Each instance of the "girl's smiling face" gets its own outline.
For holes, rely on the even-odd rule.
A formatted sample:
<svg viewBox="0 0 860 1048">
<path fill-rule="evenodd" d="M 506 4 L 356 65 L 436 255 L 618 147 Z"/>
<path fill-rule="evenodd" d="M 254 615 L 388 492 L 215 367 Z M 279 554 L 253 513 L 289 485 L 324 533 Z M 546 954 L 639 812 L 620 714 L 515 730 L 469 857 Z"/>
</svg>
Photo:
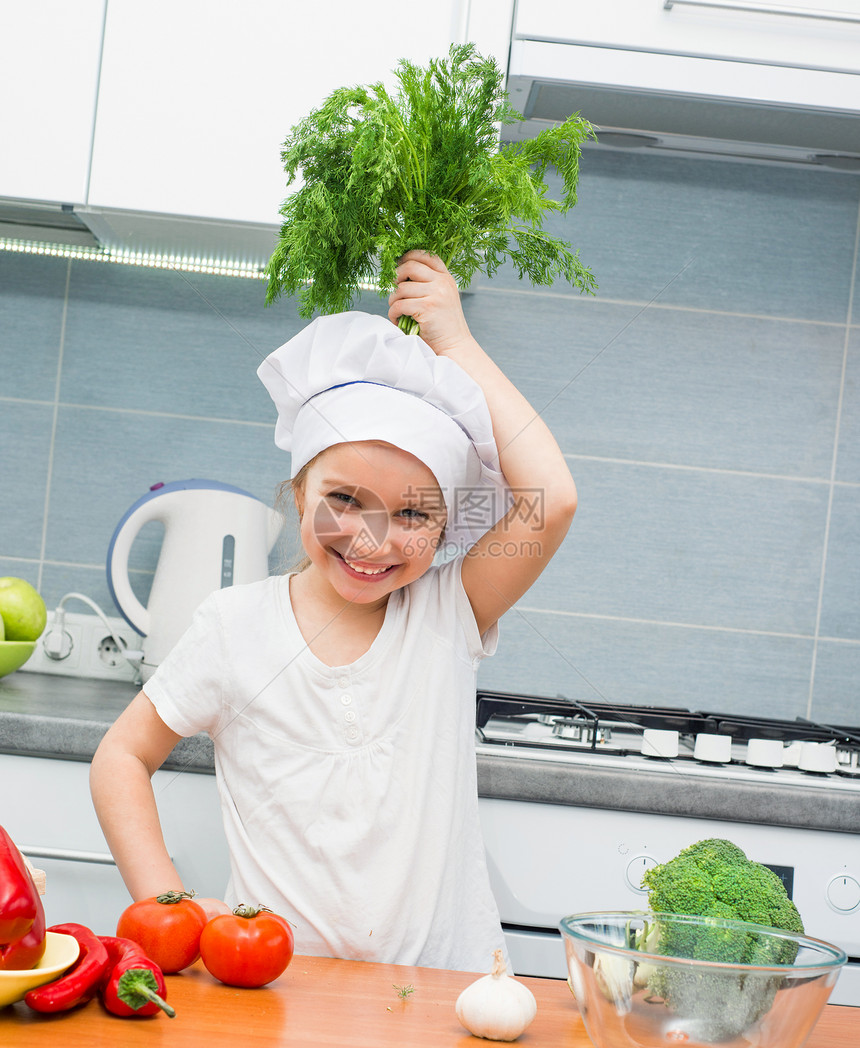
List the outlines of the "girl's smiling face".
<svg viewBox="0 0 860 1048">
<path fill-rule="evenodd" d="M 295 492 L 301 523 L 301 540 L 312 565 L 344 600 L 364 604 L 376 602 L 420 577 L 430 566 L 443 533 L 446 515 L 442 493 L 431 470 L 412 454 L 386 443 L 366 441 L 333 445 L 310 462 Z"/>
</svg>

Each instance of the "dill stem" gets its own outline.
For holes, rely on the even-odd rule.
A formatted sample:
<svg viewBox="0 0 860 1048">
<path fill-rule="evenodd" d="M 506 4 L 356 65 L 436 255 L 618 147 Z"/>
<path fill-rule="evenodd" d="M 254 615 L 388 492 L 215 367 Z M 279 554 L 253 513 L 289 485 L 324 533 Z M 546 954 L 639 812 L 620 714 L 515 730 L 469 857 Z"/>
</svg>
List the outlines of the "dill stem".
<svg viewBox="0 0 860 1048">
<path fill-rule="evenodd" d="M 392 111 L 399 133 L 400 143 L 406 147 L 408 163 L 413 173 L 412 181 L 419 190 L 423 189 L 424 181 L 422 177 L 422 167 L 417 151 L 399 112 L 394 107 Z M 410 182 L 407 177 L 402 182 L 409 200 L 413 199 Z"/>
</svg>

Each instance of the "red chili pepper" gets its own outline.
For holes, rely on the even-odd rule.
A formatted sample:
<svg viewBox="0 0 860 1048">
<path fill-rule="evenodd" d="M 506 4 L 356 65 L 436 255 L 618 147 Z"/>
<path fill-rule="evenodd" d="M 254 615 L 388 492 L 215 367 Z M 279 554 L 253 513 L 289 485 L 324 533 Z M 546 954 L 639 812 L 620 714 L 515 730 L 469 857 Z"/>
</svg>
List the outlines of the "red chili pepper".
<svg viewBox="0 0 860 1048">
<path fill-rule="evenodd" d="M 6 946 L 21 939 L 31 928 L 36 918 L 40 901 L 37 891 L 21 854 L 4 829 L 0 826 L 0 951 Z"/>
<path fill-rule="evenodd" d="M 89 928 L 75 923 L 50 926 L 49 931 L 73 936 L 79 942 L 80 952 L 77 961 L 58 979 L 28 992 L 24 999 L 27 1005 L 38 1012 L 53 1013 L 67 1010 L 86 1003 L 95 996 L 110 963 L 107 948 Z"/>
<path fill-rule="evenodd" d="M 166 987 L 161 969 L 149 959 L 139 946 L 131 940 L 107 936 L 99 936 L 99 940 L 106 948 L 109 959 L 109 966 L 102 980 L 102 1000 L 107 1010 L 118 1016 L 151 1016 L 162 1010 L 171 1018 L 175 1016 L 175 1010 L 166 1003 Z"/>
<path fill-rule="evenodd" d="M 0 970 L 18 970 L 33 968 L 45 953 L 45 916 L 40 896 L 21 854 L 4 829 L 0 826 Z"/>
</svg>

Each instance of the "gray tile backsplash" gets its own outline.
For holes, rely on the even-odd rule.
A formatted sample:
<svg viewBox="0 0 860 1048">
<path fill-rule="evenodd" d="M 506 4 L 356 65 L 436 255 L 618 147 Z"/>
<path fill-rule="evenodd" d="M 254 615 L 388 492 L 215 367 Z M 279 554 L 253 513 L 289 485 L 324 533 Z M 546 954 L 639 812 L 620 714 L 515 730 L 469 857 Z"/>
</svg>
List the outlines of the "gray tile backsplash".
<svg viewBox="0 0 860 1048">
<path fill-rule="evenodd" d="M 646 705 L 678 706 L 717 712 L 748 712 L 763 716 L 792 717 L 806 715 L 813 644 L 812 638 L 783 637 L 740 630 L 689 628 L 678 624 L 551 612 L 529 606 L 524 605 L 510 612 L 504 620 L 498 655 L 485 662 L 481 683 L 489 689 L 571 698 L 582 702 L 622 702 Z M 846 717 L 844 703 L 838 716 Z"/>
<path fill-rule="evenodd" d="M 54 410 L 50 404 L 5 399 L 5 390 L 0 399 L 0 488 L 2 492 L 4 507 L 0 516 L 0 557 L 13 557 L 32 562 L 32 568 L 38 572 L 50 469 Z M 24 575 L 24 571 L 3 573 Z"/>
<path fill-rule="evenodd" d="M 821 635 L 860 643 L 860 558 L 857 553 L 860 543 L 860 487 L 838 486 L 833 493 L 828 541 L 827 559 L 822 598 Z"/>
<path fill-rule="evenodd" d="M 505 295 L 482 292 L 467 299 L 470 322 L 555 433 L 566 452 L 638 461 L 824 479 L 830 477 L 845 344 L 845 327 L 707 312 L 611 304 L 591 300 L 543 297 L 536 311 Z M 536 317 L 543 332 L 534 338 Z"/>
<path fill-rule="evenodd" d="M 860 724 L 860 269 L 856 258 L 860 178 L 832 171 L 588 149 L 583 160 L 578 207 L 549 225 L 574 244 L 600 284 L 595 297 L 581 296 L 565 285 L 532 289 L 506 267 L 490 281 L 480 278 L 463 297 L 472 330 L 551 425 L 579 483 L 580 506 L 571 534 L 547 572 L 503 622 L 499 654 L 482 666 L 481 684 L 504 691 L 715 709 Z M 263 282 L 0 253 L 0 472 L 5 507 L 0 518 L 0 574 L 19 574 L 40 587 L 50 606 L 71 590 L 82 591 L 114 615 L 103 568 L 111 534 L 124 513 L 154 482 L 203 477 L 234 484 L 271 503 L 289 461 L 274 445 L 271 402 L 254 374 L 260 359 L 304 326 L 291 299 L 265 309 Z M 145 528 L 133 548 L 131 577 L 137 594 L 146 600 L 161 536 L 155 524 Z M 290 532 L 274 565 L 293 563 L 296 536 Z M 368 293 L 359 307 L 384 314 L 383 301 Z"/>
<path fill-rule="evenodd" d="M 849 330 L 842 404 L 840 413 L 838 454 L 835 475 L 837 480 L 855 485 L 860 484 L 860 425 L 860 314 L 855 304 L 855 313 L 858 317 L 857 325 Z M 860 285 L 858 285 L 858 297 L 860 297 Z"/>
<path fill-rule="evenodd" d="M 580 504 L 570 537 L 556 556 L 554 568 L 544 573 L 524 600 L 531 606 L 562 612 L 588 613 L 662 623 L 811 636 L 815 627 L 827 503 L 827 487 L 765 476 L 698 471 L 668 470 L 657 466 L 576 459 L 570 461 L 578 481 Z"/>
<path fill-rule="evenodd" d="M 668 305 L 844 323 L 848 317 L 856 230 L 857 178 L 830 172 L 756 164 L 647 155 L 640 152 L 620 153 L 597 149 L 585 153 L 577 207 L 566 216 L 555 216 L 547 225 L 552 232 L 570 239 L 598 280 L 601 297 L 655 301 Z M 505 272 L 506 283 L 517 282 L 514 271 Z"/>
</svg>

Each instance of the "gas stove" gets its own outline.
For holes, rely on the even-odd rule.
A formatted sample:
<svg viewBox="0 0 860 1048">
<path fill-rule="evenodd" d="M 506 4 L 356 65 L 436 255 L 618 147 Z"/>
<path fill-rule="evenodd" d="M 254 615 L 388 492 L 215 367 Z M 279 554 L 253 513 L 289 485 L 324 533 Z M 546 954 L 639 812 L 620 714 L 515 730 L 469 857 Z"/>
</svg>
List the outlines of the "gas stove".
<svg viewBox="0 0 860 1048">
<path fill-rule="evenodd" d="M 841 946 L 852 957 L 830 999 L 832 1003 L 860 1005 L 860 728 L 798 720 L 780 720 L 671 708 L 578 703 L 573 701 L 481 691 L 476 698 L 476 743 L 481 814 L 491 879 L 500 909 L 514 971 L 525 976 L 566 977 L 566 966 L 556 926 L 567 913 L 606 909 L 641 909 L 648 905 L 640 880 L 646 868 L 669 859 L 690 844 L 707 837 L 724 837 L 737 843 L 749 857 L 772 867 L 782 878 L 802 915 L 808 933 Z"/>
<path fill-rule="evenodd" d="M 670 769 L 678 774 L 721 775 L 771 788 L 789 786 L 855 796 L 860 806 L 860 728 L 820 724 L 805 720 L 782 720 L 694 711 L 678 708 L 624 706 L 601 703 L 585 705 L 572 701 L 479 692 L 477 696 L 476 723 L 478 752 L 493 754 L 513 746 L 518 757 L 535 760 L 626 766 L 650 771 Z M 860 832 L 860 810 L 858 806 L 854 829 Z"/>
</svg>

